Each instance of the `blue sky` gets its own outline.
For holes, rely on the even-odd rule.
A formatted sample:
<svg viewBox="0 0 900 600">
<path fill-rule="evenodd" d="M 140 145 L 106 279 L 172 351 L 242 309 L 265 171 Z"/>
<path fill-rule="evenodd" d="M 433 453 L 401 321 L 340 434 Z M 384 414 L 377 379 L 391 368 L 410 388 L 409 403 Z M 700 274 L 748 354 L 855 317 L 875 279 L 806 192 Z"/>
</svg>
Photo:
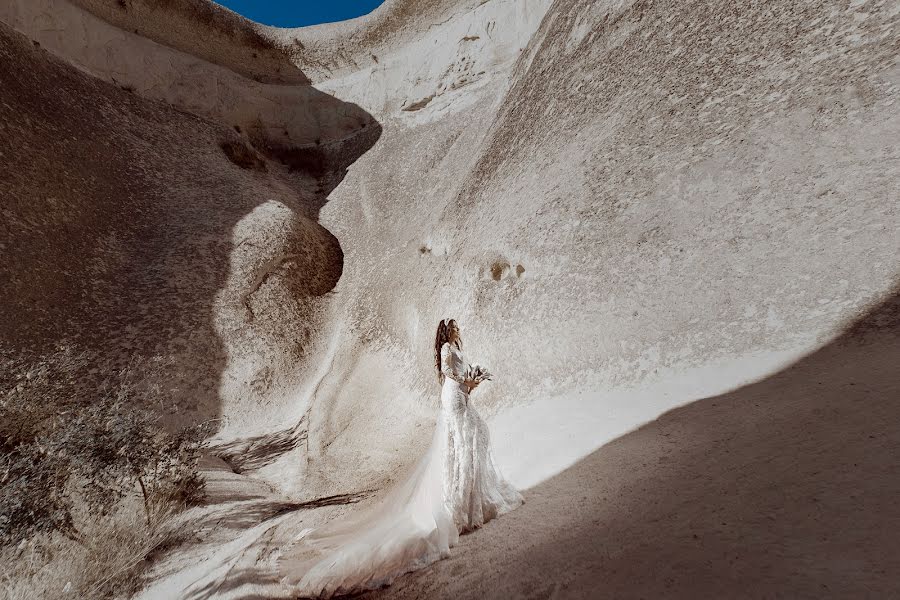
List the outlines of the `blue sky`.
<svg viewBox="0 0 900 600">
<path fill-rule="evenodd" d="M 367 14 L 381 4 L 384 0 L 214 0 L 219 4 L 252 20 L 260 23 L 282 27 L 297 27 L 321 23 L 345 20 Z"/>
</svg>

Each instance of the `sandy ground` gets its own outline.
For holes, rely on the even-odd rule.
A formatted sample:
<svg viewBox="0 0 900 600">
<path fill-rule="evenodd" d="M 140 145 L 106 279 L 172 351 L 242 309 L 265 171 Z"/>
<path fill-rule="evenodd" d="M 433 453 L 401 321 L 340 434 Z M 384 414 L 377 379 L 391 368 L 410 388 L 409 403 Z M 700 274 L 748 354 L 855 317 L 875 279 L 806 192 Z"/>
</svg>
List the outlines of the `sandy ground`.
<svg viewBox="0 0 900 600">
<path fill-rule="evenodd" d="M 567 470 L 527 492 L 526 506 L 461 539 L 451 557 L 364 598 L 813 598 L 885 598 L 900 595 L 900 540 L 895 533 L 900 522 L 900 430 L 900 339 L 897 325 L 900 303 L 897 296 L 832 343 L 763 381 L 671 411 L 649 424 L 606 445 Z"/>
</svg>

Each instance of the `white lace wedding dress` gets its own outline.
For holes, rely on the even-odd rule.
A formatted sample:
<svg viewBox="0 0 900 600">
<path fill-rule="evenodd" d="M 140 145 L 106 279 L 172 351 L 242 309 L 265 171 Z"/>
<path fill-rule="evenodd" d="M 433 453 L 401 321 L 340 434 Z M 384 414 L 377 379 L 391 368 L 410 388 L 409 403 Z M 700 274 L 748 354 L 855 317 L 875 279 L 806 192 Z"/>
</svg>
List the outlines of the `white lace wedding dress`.
<svg viewBox="0 0 900 600">
<path fill-rule="evenodd" d="M 375 505 L 360 513 L 304 532 L 292 547 L 284 552 L 279 560 L 280 571 L 285 574 L 284 582 L 302 597 L 324 598 L 386 585 L 401 574 L 418 569 L 449 555 L 449 549 L 457 543 L 459 534 L 476 528 L 495 517 L 523 504 L 522 495 L 501 475 L 494 465 L 490 447 L 488 426 L 471 405 L 463 377 L 467 366 L 459 349 L 445 343 L 440 353 L 444 378 L 441 394 L 441 411 L 430 446 L 407 477 Z"/>
</svg>

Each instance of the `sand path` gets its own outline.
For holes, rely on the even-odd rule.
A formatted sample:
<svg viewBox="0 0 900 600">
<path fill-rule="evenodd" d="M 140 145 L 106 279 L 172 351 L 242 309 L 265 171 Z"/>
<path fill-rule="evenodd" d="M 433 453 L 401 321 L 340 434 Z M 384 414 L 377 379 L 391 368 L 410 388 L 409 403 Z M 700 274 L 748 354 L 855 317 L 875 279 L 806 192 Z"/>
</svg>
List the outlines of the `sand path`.
<svg viewBox="0 0 900 600">
<path fill-rule="evenodd" d="M 670 411 L 649 424 L 606 445 L 559 475 L 528 491 L 526 506 L 463 538 L 451 557 L 365 598 L 712 598 L 897 597 L 900 592 L 900 539 L 896 534 L 900 521 L 900 345 L 897 324 L 900 305 L 896 296 L 831 344 L 762 381 Z"/>
</svg>

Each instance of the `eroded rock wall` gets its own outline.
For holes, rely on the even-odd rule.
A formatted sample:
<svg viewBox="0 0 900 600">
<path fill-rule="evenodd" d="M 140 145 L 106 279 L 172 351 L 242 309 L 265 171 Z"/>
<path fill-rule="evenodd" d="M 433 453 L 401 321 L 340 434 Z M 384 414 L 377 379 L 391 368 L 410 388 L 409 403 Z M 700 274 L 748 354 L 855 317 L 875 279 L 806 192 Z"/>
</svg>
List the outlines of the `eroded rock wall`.
<svg viewBox="0 0 900 600">
<path fill-rule="evenodd" d="M 338 321 L 348 332 L 342 373 L 319 405 L 319 435 L 310 436 L 316 468 L 349 486 L 398 462 L 410 440 L 425 439 L 412 425 L 423 418 L 422 402 L 435 407 L 438 392 L 430 359 L 434 327 L 442 316 L 459 318 L 470 356 L 492 367 L 499 377 L 477 394 L 478 409 L 489 414 L 541 401 L 552 415 L 555 397 L 583 393 L 582 400 L 557 403 L 573 419 L 616 417 L 636 410 L 612 391 L 645 386 L 658 391 L 623 431 L 682 402 L 719 392 L 765 374 L 758 366 L 811 351 L 884 297 L 897 282 L 898 210 L 897 11 L 888 3 L 779 3 L 748 7 L 691 2 L 676 4 L 569 1 L 554 2 L 521 54 L 508 47 L 480 48 L 473 58 L 516 55 L 481 82 L 418 102 L 440 88 L 432 80 L 402 75 L 423 52 L 431 58 L 423 73 L 450 73 L 473 35 L 489 45 L 491 26 L 525 22 L 523 4 L 487 4 L 429 31 L 408 53 L 323 81 L 319 85 L 359 102 L 385 123 L 383 140 L 358 162 L 323 212 L 323 220 L 343 242 L 348 264 L 336 289 L 346 300 Z M 505 442 L 547 437 L 537 417 Z M 579 446 L 563 428 L 560 439 L 544 440 L 550 452 Z M 694 371 L 698 374 L 667 388 L 666 381 Z M 341 464 L 362 465 L 358 473 L 341 473 Z M 388 94 L 372 93 L 384 80 Z"/>
<path fill-rule="evenodd" d="M 124 188 L 160 214 L 147 237 L 111 276 L 128 288 L 99 293 L 84 264 L 50 268 L 62 250 L 48 249 L 40 270 L 11 268 L 19 298 L 40 297 L 33 308 L 17 304 L 16 327 L 64 323 L 74 298 L 100 297 L 84 306 L 115 304 L 120 323 L 103 311 L 97 348 L 146 344 L 183 362 L 183 381 L 200 350 L 167 351 L 200 321 L 210 322 L 208 340 L 219 340 L 215 378 L 222 386 L 205 397 L 223 406 L 225 440 L 308 419 L 308 440 L 256 473 L 286 490 L 311 494 L 379 487 L 420 454 L 436 412 L 438 391 L 431 355 L 435 324 L 445 316 L 459 319 L 470 357 L 491 367 L 498 379 L 477 392 L 478 410 L 500 419 L 508 411 L 567 396 L 562 420 L 624 414 L 632 409 L 612 391 L 635 387 L 660 390 L 642 413 L 641 420 L 710 391 L 696 378 L 676 396 L 665 391 L 667 378 L 728 363 L 717 385 L 735 385 L 760 374 L 749 367 L 752 357 L 807 353 L 874 303 L 896 282 L 898 157 L 897 10 L 887 2 L 773 3 L 757 6 L 629 2 L 473 0 L 391 0 L 366 18 L 300 30 L 265 29 L 221 12 L 230 32 L 253 32 L 268 51 L 280 50 L 304 76 L 288 82 L 258 73 L 283 59 L 264 53 L 240 67 L 246 47 L 232 49 L 213 65 L 177 31 L 141 30 L 153 40 L 120 29 L 154 4 L 127 2 L 131 14 L 112 13 L 113 5 L 43 0 L 9 3 L 0 17 L 78 67 L 110 83 L 103 92 L 160 115 L 133 129 L 106 124 L 89 154 L 67 161 L 45 149 L 88 134 L 43 132 L 26 145 L 32 162 L 61 175 L 60 189 L 80 189 L 71 182 L 92 174 L 110 199 Z M 12 211 L 20 249 L 50 230 L 44 225 L 26 228 L 28 218 L 56 214 L 40 174 L 7 165 L 7 173 L 27 172 L 23 204 Z M 149 290 L 144 279 L 191 306 L 137 312 Z M 41 91 L 37 102 L 10 101 L 8 123 L 45 102 L 66 111 L 64 98 Z M 185 120 L 210 128 L 200 143 L 161 134 Z M 225 133 L 251 150 L 237 170 L 220 149 Z M 111 214 L 141 214 L 84 192 L 72 206 L 113 206 Z M 137 149 L 131 154 L 104 150 L 120 129 Z M 81 281 L 78 293 L 52 291 L 57 272 Z M 201 15 L 197 2 L 184 0 L 162 15 Z M 245 44 L 245 37 L 211 32 L 216 44 Z M 95 322 L 74 320 L 67 332 L 97 331 Z M 101 118 L 83 106 L 66 123 Z M 119 163 L 133 155 L 148 163 L 132 172 Z M 207 231 L 223 212 L 212 200 L 240 205 Z M 97 256 L 106 229 L 80 255 Z M 215 269 L 202 285 L 176 283 Z M 23 250 L 6 265 L 31 265 Z M 91 98 L 96 81 L 73 96 Z M 135 282 L 121 277 L 123 271 L 143 273 Z M 194 248 L 214 241 L 217 254 Z M 160 102 L 203 117 L 185 117 Z M 257 155 L 268 170 L 253 172 Z M 96 165 L 121 165 L 108 174 Z M 88 236 L 78 228 L 60 236 Z M 562 438 L 558 447 L 582 447 Z"/>
<path fill-rule="evenodd" d="M 172 427 L 221 416 L 263 414 L 298 385 L 313 353 L 323 305 L 342 272 L 343 256 L 339 241 L 317 222 L 320 208 L 349 165 L 376 140 L 381 127 L 363 111 L 304 84 L 266 84 L 115 27 L 67 2 L 5 3 L 0 18 L 32 39 L 3 24 L 0 192 L 3 207 L 1 271 L 6 290 L 0 334 L 4 394 L 13 402 L 20 393 L 42 394 L 61 407 L 96 400 L 104 385 L 134 385 L 132 400 L 159 410 Z"/>
<path fill-rule="evenodd" d="M 461 263 L 486 275 L 473 287 L 474 315 L 502 313 L 523 327 L 507 348 L 498 348 L 498 358 L 530 339 L 554 351 L 528 355 L 518 362 L 517 378 L 538 384 L 528 373 L 545 372 L 557 386 L 566 379 L 597 386 L 642 380 L 658 369 L 701 363 L 717 356 L 737 356 L 754 349 L 775 349 L 830 335 L 889 290 L 897 275 L 898 173 L 897 49 L 897 10 L 889 3 L 779 3 L 756 7 L 711 7 L 705 3 L 585 2 L 558 2 L 533 42 L 532 58 L 523 61 L 488 141 L 448 216 L 456 244 L 467 256 Z M 524 279 L 504 270 L 492 277 L 481 251 L 503 264 L 524 265 Z"/>
</svg>

